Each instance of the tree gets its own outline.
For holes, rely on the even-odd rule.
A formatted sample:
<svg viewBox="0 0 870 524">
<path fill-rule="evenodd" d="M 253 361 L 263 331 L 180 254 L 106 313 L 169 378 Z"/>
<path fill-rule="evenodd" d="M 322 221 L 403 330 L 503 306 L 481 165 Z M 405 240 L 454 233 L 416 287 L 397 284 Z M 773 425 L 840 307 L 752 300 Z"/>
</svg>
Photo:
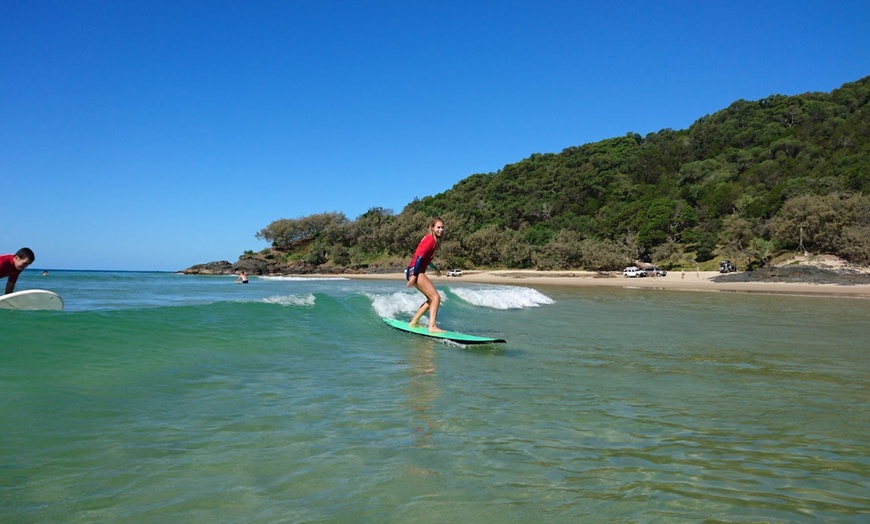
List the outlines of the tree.
<svg viewBox="0 0 870 524">
<path fill-rule="evenodd" d="M 347 219 L 343 213 L 332 212 L 311 215 L 295 219 L 281 219 L 274 221 L 267 227 L 255 234 L 256 238 L 272 242 L 273 247 L 287 249 L 297 242 L 311 240 L 329 230 L 347 223 Z"/>
<path fill-rule="evenodd" d="M 864 260 L 866 232 L 870 227 L 870 195 L 829 194 L 824 196 L 814 195 L 803 195 L 792 198 L 785 202 L 777 216 L 772 220 L 770 226 L 771 238 L 786 248 L 795 249 L 801 240 L 804 246 L 811 251 L 839 254 L 847 259 Z"/>
<path fill-rule="evenodd" d="M 599 240 L 591 238 L 587 238 L 582 241 L 580 247 L 583 267 L 592 270 L 614 270 L 625 266 L 633 260 L 632 254 L 629 250 L 626 245 L 607 240 Z"/>
<path fill-rule="evenodd" d="M 562 230 L 547 244 L 538 250 L 532 257 L 535 266 L 541 269 L 563 269 L 581 267 L 582 257 L 581 240 L 579 236 L 576 232 L 569 230 Z"/>
</svg>

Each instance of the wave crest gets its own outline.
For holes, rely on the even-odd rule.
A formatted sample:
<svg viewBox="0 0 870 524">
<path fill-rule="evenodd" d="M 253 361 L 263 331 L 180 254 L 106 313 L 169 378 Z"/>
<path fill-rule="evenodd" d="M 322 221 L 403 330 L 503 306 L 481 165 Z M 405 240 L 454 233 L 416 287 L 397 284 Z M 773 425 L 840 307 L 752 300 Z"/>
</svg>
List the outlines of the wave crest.
<svg viewBox="0 0 870 524">
<path fill-rule="evenodd" d="M 553 304 L 554 300 L 532 288 L 508 286 L 491 287 L 491 288 L 455 287 L 449 288 L 451 292 L 464 301 L 476 306 L 503 310 L 508 309 L 522 309 L 530 307 Z"/>
<path fill-rule="evenodd" d="M 553 304 L 554 300 L 534 289 L 522 287 L 506 286 L 496 287 L 452 287 L 448 288 L 451 294 L 472 306 L 502 310 L 513 309 L 521 309 Z M 412 315 L 426 299 L 419 292 L 396 292 L 389 294 L 367 294 L 376 313 L 382 317 L 399 318 L 403 315 Z M 442 298 L 442 305 L 449 300 L 443 291 L 438 291 Z"/>
<path fill-rule="evenodd" d="M 397 292 L 389 294 L 368 294 L 374 310 L 380 317 L 399 318 L 400 314 L 404 314 L 413 315 L 426 299 L 423 295 L 416 291 L 414 292 Z M 442 305 L 447 299 L 443 292 L 438 291 L 442 298 Z"/>
<path fill-rule="evenodd" d="M 286 306 L 302 306 L 309 307 L 315 305 L 315 296 L 312 294 L 303 294 L 299 295 L 275 296 L 262 299 L 261 301 L 265 303 L 276 304 Z"/>
</svg>

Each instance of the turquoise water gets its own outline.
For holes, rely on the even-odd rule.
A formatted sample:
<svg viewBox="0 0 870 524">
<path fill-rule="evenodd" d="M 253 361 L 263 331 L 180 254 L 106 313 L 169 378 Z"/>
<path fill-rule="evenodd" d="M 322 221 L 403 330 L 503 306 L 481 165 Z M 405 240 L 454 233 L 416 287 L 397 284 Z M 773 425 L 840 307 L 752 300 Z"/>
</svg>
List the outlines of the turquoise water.
<svg viewBox="0 0 870 524">
<path fill-rule="evenodd" d="M 233 285 L 234 277 L 185 276 L 176 274 L 54 271 L 46 278 L 28 270 L 17 289 L 44 288 L 60 293 L 66 304 L 65 312 L 0 312 L 0 522 L 494 522 L 866 522 L 870 516 L 870 300 L 623 289 L 579 289 L 438 283 L 445 298 L 439 324 L 446 328 L 508 339 L 507 345 L 463 347 L 402 333 L 383 325 L 380 316 L 409 317 L 421 300 L 400 282 L 252 278 L 249 285 Z"/>
</svg>

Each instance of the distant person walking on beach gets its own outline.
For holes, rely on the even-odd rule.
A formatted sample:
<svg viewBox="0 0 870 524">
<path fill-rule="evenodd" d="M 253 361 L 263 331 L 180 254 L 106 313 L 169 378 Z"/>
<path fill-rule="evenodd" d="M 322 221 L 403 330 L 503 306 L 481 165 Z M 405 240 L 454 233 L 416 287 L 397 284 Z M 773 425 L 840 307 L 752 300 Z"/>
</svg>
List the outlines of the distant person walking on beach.
<svg viewBox="0 0 870 524">
<path fill-rule="evenodd" d="M 8 254 L 0 255 L 0 278 L 8 277 L 5 289 L 5 294 L 12 293 L 20 273 L 31 264 L 35 261 L 35 255 L 31 249 L 25 247 L 20 249 L 14 254 Z"/>
<path fill-rule="evenodd" d="M 441 298 L 434 285 L 424 272 L 430 264 L 439 245 L 444 229 L 444 220 L 434 216 L 429 222 L 427 233 L 420 242 L 409 265 L 405 270 L 405 274 L 408 281 L 407 287 L 416 287 L 426 298 L 426 302 L 422 304 L 410 322 L 408 326 L 417 326 L 420 318 L 429 310 L 428 332 L 439 333 L 444 331 L 436 326 L 436 320 Z"/>
<path fill-rule="evenodd" d="M 235 283 L 248 284 L 248 279 L 245 273 L 246 272 L 241 271 Z"/>
</svg>

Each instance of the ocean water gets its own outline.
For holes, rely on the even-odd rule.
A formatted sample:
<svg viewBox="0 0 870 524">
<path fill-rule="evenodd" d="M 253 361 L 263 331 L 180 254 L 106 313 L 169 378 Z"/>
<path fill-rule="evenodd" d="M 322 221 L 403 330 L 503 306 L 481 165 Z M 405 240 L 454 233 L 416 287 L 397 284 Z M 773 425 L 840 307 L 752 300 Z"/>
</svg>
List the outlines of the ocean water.
<svg viewBox="0 0 870 524">
<path fill-rule="evenodd" d="M 399 332 L 380 322 L 382 316 L 409 318 L 422 299 L 399 281 L 252 277 L 250 285 L 234 285 L 233 278 L 154 273 L 52 271 L 46 278 L 28 270 L 17 286 L 57 291 L 67 303 L 65 312 L 0 311 L 0 523 L 142 522 L 231 523 L 319 522 L 426 523 L 591 522 L 868 522 L 870 514 L 870 301 L 858 299 L 640 290 L 477 285 L 457 279 L 437 285 L 445 298 L 438 323 L 446 328 L 505 338 L 508 344 L 464 347 Z"/>
</svg>

